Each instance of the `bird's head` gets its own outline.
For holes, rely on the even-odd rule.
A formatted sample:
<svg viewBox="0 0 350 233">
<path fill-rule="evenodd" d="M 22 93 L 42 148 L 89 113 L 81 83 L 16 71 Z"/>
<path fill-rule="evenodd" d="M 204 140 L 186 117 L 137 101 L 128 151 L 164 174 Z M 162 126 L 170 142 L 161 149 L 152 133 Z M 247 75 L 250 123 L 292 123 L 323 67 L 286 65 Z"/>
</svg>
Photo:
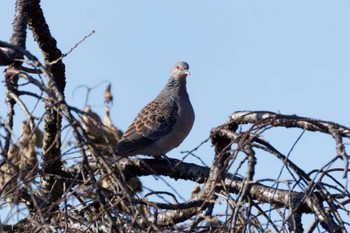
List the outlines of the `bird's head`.
<svg viewBox="0 0 350 233">
<path fill-rule="evenodd" d="M 172 77 L 180 79 L 185 78 L 190 74 L 188 70 L 189 70 L 189 66 L 186 62 L 180 61 L 181 62 L 177 62 L 173 67 L 171 71 L 171 75 Z"/>
</svg>

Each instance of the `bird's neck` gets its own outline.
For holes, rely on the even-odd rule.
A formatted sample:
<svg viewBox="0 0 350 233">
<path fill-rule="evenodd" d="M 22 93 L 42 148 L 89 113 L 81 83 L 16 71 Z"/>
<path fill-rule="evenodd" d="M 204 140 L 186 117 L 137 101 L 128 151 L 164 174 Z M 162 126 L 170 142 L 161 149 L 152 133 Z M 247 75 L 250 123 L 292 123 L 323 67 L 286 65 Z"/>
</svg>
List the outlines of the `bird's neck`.
<svg viewBox="0 0 350 233">
<path fill-rule="evenodd" d="M 169 91 L 171 92 L 169 93 L 175 94 L 183 92 L 187 92 L 186 87 L 186 78 L 175 78 L 171 76 L 168 80 L 168 82 L 164 88 L 164 90 Z"/>
<path fill-rule="evenodd" d="M 168 80 L 168 83 L 166 84 L 166 88 L 170 89 L 185 88 L 186 88 L 186 79 L 185 77 L 179 78 L 175 78 L 171 76 L 170 77 Z"/>
</svg>

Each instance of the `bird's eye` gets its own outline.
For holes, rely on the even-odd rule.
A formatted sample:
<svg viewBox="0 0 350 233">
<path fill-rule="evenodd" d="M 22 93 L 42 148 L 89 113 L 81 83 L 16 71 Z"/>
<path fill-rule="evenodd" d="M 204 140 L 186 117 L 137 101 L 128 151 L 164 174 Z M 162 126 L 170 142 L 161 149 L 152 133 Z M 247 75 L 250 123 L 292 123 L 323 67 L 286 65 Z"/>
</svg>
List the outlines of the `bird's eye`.
<svg viewBox="0 0 350 233">
<path fill-rule="evenodd" d="M 180 67 L 178 66 L 175 68 L 180 69 Z"/>
</svg>

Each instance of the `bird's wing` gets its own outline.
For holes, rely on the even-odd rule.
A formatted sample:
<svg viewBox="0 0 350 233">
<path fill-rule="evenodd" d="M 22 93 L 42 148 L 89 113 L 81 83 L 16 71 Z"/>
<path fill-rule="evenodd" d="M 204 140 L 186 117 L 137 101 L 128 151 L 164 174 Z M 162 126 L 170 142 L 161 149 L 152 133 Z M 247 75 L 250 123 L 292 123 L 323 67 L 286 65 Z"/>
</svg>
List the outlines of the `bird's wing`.
<svg viewBox="0 0 350 233">
<path fill-rule="evenodd" d="M 146 147 L 153 142 L 172 131 L 174 125 L 177 119 L 178 113 L 178 105 L 173 99 L 169 98 L 165 100 L 163 99 L 157 99 L 145 106 L 137 116 L 124 134 L 122 140 L 118 146 L 118 150 L 123 154 L 127 154 L 132 152 Z"/>
</svg>

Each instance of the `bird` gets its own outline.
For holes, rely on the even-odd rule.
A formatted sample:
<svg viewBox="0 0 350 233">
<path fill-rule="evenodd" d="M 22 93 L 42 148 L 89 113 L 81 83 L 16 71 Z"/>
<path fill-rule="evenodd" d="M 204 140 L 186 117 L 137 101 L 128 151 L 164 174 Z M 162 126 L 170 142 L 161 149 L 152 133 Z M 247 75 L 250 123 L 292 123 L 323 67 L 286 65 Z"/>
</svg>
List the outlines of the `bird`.
<svg viewBox="0 0 350 233">
<path fill-rule="evenodd" d="M 168 81 L 157 97 L 142 109 L 125 132 L 120 142 L 118 143 L 116 151 L 118 156 L 127 157 L 137 155 L 142 155 L 159 156 L 167 158 L 166 153 L 179 146 L 188 135 L 192 128 L 195 118 L 195 114 L 187 92 L 186 83 L 186 79 L 189 74 L 189 66 L 186 62 L 180 61 L 172 67 Z"/>
</svg>

